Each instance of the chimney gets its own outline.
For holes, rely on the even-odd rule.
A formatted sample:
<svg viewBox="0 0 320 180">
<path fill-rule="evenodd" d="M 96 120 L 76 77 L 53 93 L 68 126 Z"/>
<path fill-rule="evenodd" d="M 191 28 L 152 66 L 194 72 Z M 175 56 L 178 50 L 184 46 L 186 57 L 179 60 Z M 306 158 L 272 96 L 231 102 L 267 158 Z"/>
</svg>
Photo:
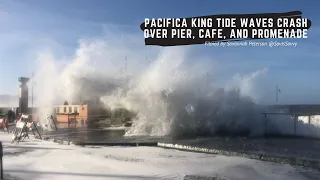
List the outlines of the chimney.
<svg viewBox="0 0 320 180">
<path fill-rule="evenodd" d="M 29 113 L 28 108 L 28 87 L 27 83 L 30 79 L 31 78 L 23 77 L 19 77 L 18 81 L 22 83 L 20 84 L 19 89 L 19 113 L 27 113 L 25 114 Z"/>
</svg>

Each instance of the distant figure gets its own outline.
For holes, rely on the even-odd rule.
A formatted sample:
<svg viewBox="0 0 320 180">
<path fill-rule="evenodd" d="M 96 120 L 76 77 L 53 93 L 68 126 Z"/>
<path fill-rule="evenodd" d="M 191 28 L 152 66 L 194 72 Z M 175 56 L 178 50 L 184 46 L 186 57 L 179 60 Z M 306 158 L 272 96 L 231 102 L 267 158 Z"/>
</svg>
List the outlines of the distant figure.
<svg viewBox="0 0 320 180">
<path fill-rule="evenodd" d="M 7 118 L 8 122 L 11 122 L 9 123 L 13 122 L 14 118 L 15 118 L 14 113 L 12 110 L 9 110 L 7 114 Z"/>
<path fill-rule="evenodd" d="M 22 116 L 21 112 L 20 114 L 19 112 L 17 116 L 16 117 L 15 123 L 16 122 L 20 120 L 21 120 Z"/>
<path fill-rule="evenodd" d="M 68 105 L 68 102 L 66 101 L 65 100 L 64 105 Z"/>
</svg>

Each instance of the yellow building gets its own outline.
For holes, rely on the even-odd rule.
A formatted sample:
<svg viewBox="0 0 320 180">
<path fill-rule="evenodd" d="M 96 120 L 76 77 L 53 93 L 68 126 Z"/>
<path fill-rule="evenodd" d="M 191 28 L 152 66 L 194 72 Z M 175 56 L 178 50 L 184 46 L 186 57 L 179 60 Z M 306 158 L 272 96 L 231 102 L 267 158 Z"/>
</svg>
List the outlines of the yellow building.
<svg viewBox="0 0 320 180">
<path fill-rule="evenodd" d="M 55 109 L 55 114 L 57 121 L 57 122 L 62 123 L 68 123 L 68 122 L 76 120 L 78 122 L 82 122 L 83 120 L 84 124 L 88 119 L 88 105 L 60 105 L 54 107 Z"/>
<path fill-rule="evenodd" d="M 87 121 L 98 119 L 101 117 L 110 117 L 109 113 L 102 109 L 101 105 L 89 104 L 91 105 L 85 104 L 81 104 L 83 105 L 62 105 L 54 106 L 56 119 L 57 119 L 57 122 L 62 123 L 74 122 L 74 121 L 83 123 L 87 123 Z"/>
</svg>

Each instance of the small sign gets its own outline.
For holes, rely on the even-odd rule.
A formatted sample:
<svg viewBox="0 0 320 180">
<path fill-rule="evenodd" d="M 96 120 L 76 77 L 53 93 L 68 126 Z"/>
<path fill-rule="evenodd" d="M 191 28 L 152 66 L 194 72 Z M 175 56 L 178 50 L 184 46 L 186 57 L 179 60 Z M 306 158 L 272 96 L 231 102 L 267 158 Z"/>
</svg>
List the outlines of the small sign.
<svg viewBox="0 0 320 180">
<path fill-rule="evenodd" d="M 15 142 L 19 143 L 19 142 L 24 140 L 25 137 L 29 138 L 28 132 L 29 134 L 30 130 L 36 138 L 35 130 L 34 132 L 35 129 L 37 133 L 39 138 L 42 139 L 41 136 L 41 135 L 38 130 L 34 123 L 35 122 L 27 122 L 27 120 L 30 120 L 29 115 L 21 115 L 20 120 L 17 121 L 16 126 L 15 133 L 14 131 L 13 137 L 11 143 Z"/>
<path fill-rule="evenodd" d="M 13 136 L 11 143 L 15 142 L 15 141 L 19 142 L 22 138 L 23 130 L 24 132 L 26 123 L 20 120 L 16 123 L 16 128 L 14 133 Z"/>
<path fill-rule="evenodd" d="M 21 121 L 18 121 L 16 125 L 16 128 L 22 129 L 25 125 L 25 123 Z"/>
</svg>

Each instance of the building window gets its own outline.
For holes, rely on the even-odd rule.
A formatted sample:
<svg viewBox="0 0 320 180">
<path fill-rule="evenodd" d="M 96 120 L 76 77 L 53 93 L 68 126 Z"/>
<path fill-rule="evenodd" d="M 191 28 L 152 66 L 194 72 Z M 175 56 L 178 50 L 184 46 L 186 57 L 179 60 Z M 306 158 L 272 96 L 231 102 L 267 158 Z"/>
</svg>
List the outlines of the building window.
<svg viewBox="0 0 320 180">
<path fill-rule="evenodd" d="M 69 113 L 72 113 L 72 107 L 69 107 Z"/>
<path fill-rule="evenodd" d="M 77 113 L 78 113 L 77 108 L 78 107 L 74 107 L 74 112 Z"/>
<path fill-rule="evenodd" d="M 84 110 L 84 107 L 82 105 L 82 110 Z"/>
<path fill-rule="evenodd" d="M 56 113 L 59 113 L 59 107 L 56 108 Z"/>
<path fill-rule="evenodd" d="M 64 107 L 64 113 L 66 113 L 66 107 Z"/>
</svg>

